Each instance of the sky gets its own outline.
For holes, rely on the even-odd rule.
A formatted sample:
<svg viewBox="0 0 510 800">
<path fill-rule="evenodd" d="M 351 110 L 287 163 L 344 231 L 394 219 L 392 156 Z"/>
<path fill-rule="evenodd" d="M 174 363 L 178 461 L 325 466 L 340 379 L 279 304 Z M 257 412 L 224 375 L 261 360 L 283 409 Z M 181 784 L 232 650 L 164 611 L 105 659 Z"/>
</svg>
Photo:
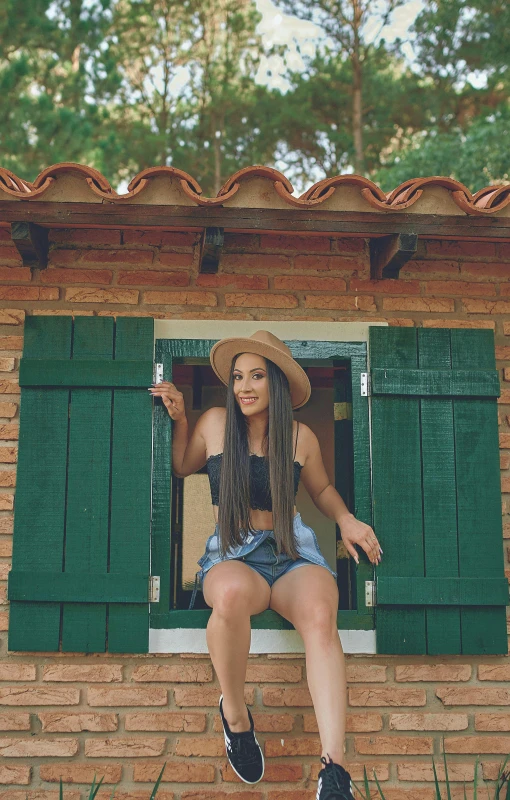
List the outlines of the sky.
<svg viewBox="0 0 510 800">
<path fill-rule="evenodd" d="M 284 45 L 288 48 L 287 63 L 290 68 L 298 70 L 303 64 L 296 46 L 296 42 L 305 56 L 312 56 L 321 34 L 320 29 L 315 25 L 285 14 L 270 0 L 255 0 L 256 6 L 262 17 L 258 29 L 266 46 L 277 45 Z M 409 0 L 404 7 L 397 9 L 390 24 L 384 31 L 384 38 L 390 42 L 397 38 L 410 39 L 409 28 L 423 7 L 423 0 Z M 279 56 L 263 60 L 257 76 L 257 80 L 271 87 L 285 91 L 287 83 L 283 76 L 284 62 Z M 412 64 L 413 56 L 412 44 L 410 40 L 404 47 L 404 53 Z M 379 24 L 374 20 L 373 36 L 377 35 Z M 271 75 L 267 74 L 270 69 Z"/>
</svg>

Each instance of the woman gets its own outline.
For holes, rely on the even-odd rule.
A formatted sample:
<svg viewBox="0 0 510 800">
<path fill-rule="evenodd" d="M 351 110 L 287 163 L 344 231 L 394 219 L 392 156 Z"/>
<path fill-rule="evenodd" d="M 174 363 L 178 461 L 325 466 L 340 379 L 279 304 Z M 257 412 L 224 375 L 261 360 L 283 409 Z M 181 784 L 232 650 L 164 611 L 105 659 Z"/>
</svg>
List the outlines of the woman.
<svg viewBox="0 0 510 800">
<path fill-rule="evenodd" d="M 308 426 L 293 420 L 292 410 L 306 404 L 311 394 L 310 381 L 283 341 L 264 329 L 250 336 L 220 339 L 209 354 L 215 374 L 228 386 L 226 408 L 213 407 L 201 415 L 190 438 L 182 394 L 170 381 L 151 386 L 151 393 L 161 397 L 173 422 L 173 470 L 180 478 L 192 474 L 207 463 L 216 527 L 198 564 L 205 601 L 213 609 L 207 628 L 208 649 L 222 690 L 219 705 L 229 762 L 244 783 L 257 783 L 264 774 L 264 759 L 255 736 L 252 716 L 244 701 L 244 686 L 251 634 L 250 616 L 271 608 L 290 621 L 303 638 L 306 654 L 307 679 L 317 719 L 322 748 L 317 800 L 352 800 L 350 776 L 344 766 L 346 687 L 344 657 L 337 629 L 338 590 L 335 576 L 320 551 L 314 531 L 304 524 L 293 502 L 300 478 L 319 511 L 336 521 L 349 554 L 359 563 L 355 545 L 361 545 L 374 565 L 380 562 L 380 547 L 372 527 L 354 518 L 326 475 L 317 438 Z"/>
</svg>

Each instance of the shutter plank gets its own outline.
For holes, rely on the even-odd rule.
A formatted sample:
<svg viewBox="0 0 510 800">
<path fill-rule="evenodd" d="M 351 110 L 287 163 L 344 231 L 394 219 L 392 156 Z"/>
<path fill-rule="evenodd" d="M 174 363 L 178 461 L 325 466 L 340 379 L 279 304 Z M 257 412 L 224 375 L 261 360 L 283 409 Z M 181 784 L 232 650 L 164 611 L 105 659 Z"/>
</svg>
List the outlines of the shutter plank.
<svg viewBox="0 0 510 800">
<path fill-rule="evenodd" d="M 12 563 L 13 569 L 31 569 L 42 572 L 61 571 L 64 536 L 67 446 L 68 432 L 68 401 L 69 393 L 67 389 L 23 389 L 20 410 L 20 432 Z M 10 606 L 8 642 L 8 649 L 14 651 L 58 651 L 60 634 L 60 603 L 19 602 L 13 601 Z M 71 352 L 72 318 L 28 316 L 25 322 L 24 357 L 69 358 Z"/>
<path fill-rule="evenodd" d="M 150 556 L 151 484 L 152 439 L 152 400 L 147 390 L 153 376 L 143 389 L 114 389 L 114 409 L 113 420 L 111 506 L 110 553 L 110 572 L 132 571 L 134 565 L 141 571 L 149 573 Z M 121 604 L 111 603 L 109 607 L 108 652 L 139 653 L 148 653 L 149 613 L 149 604 Z M 115 345 L 115 359 L 143 359 L 152 366 L 154 342 L 153 323 L 152 318 L 117 318 Z"/>
<path fill-rule="evenodd" d="M 66 536 L 64 569 L 66 573 L 81 573 L 108 572 L 108 541 L 112 392 L 108 389 L 78 389 L 71 390 Z M 106 603 L 63 603 L 62 650 L 68 652 L 104 652 L 106 648 Z M 109 361 L 113 356 L 113 334 L 114 322 L 111 317 L 77 317 L 74 324 L 73 362 L 91 359 Z"/>
<path fill-rule="evenodd" d="M 457 505 L 455 478 L 455 455 L 453 421 L 453 402 L 449 397 L 425 398 L 420 399 L 423 484 L 423 513 L 425 572 L 426 577 L 447 578 L 458 578 Z M 460 613 L 459 608 L 437 607 L 426 609 L 427 639 L 427 654 L 461 654 Z M 436 367 L 444 371 L 451 367 L 450 331 L 446 329 L 418 329 L 418 347 L 419 367 L 425 371 Z"/>
<path fill-rule="evenodd" d="M 472 398 L 454 399 L 455 448 L 456 452 L 459 555 L 459 575 L 466 577 L 503 577 L 502 542 L 502 522 L 497 407 L 495 402 Z M 461 608 L 462 653 L 467 654 L 507 654 L 505 607 Z M 492 331 L 474 330 L 452 330 L 452 368 L 495 369 L 494 339 Z"/>
<path fill-rule="evenodd" d="M 372 440 L 373 465 L 374 529 L 384 552 L 381 563 L 376 567 L 377 574 L 407 577 L 424 576 L 421 469 L 419 414 L 420 398 L 372 396 L 372 421 L 374 434 Z M 396 654 L 426 653 L 425 608 L 380 608 L 376 607 L 377 652 Z M 370 328 L 370 362 L 373 367 L 408 369 L 417 369 L 417 338 L 415 329 L 391 327 L 387 328 Z"/>
</svg>

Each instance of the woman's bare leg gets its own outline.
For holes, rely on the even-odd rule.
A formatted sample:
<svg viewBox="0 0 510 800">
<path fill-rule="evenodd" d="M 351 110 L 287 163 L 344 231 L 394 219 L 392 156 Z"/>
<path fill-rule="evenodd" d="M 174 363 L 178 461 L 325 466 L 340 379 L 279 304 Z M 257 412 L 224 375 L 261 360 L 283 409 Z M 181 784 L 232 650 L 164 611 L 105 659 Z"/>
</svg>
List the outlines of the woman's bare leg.
<svg viewBox="0 0 510 800">
<path fill-rule="evenodd" d="M 303 638 L 306 655 L 307 679 L 317 719 L 323 755 L 328 754 L 334 762 L 343 766 L 345 761 L 344 750 L 346 707 L 347 703 L 345 665 L 344 656 L 337 629 L 338 590 L 333 576 L 322 567 L 314 565 L 305 565 L 291 571 L 276 580 L 271 591 L 270 607 L 290 621 Z"/>
<path fill-rule="evenodd" d="M 215 670 L 219 680 L 223 697 L 223 711 L 232 732 L 248 730 L 250 726 L 244 699 L 244 688 L 251 635 L 250 616 L 261 612 L 269 607 L 270 588 L 265 579 L 241 561 L 230 560 L 215 565 L 207 572 L 203 584 L 205 602 L 213 609 L 206 630 L 207 644 Z"/>
</svg>

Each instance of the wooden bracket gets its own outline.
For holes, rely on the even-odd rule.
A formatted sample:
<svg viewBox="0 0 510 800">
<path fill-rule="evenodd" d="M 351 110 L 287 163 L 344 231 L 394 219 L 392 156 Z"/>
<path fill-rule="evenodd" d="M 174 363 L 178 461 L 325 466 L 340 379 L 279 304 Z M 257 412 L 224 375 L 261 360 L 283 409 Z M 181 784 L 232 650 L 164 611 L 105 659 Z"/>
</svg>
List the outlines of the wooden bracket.
<svg viewBox="0 0 510 800">
<path fill-rule="evenodd" d="M 418 235 L 414 233 L 401 233 L 397 234 L 376 238 L 370 240 L 370 250 L 371 278 L 376 280 L 386 278 L 398 278 L 401 267 L 410 260 L 412 256 L 416 253 L 417 247 Z"/>
<path fill-rule="evenodd" d="M 48 261 L 48 230 L 35 223 L 22 221 L 18 221 L 11 224 L 11 237 L 22 258 L 23 265 L 33 268 L 46 269 Z"/>
<path fill-rule="evenodd" d="M 201 242 L 199 272 L 208 274 L 217 273 L 223 245 L 224 241 L 224 229 L 219 227 L 205 227 Z"/>
</svg>

